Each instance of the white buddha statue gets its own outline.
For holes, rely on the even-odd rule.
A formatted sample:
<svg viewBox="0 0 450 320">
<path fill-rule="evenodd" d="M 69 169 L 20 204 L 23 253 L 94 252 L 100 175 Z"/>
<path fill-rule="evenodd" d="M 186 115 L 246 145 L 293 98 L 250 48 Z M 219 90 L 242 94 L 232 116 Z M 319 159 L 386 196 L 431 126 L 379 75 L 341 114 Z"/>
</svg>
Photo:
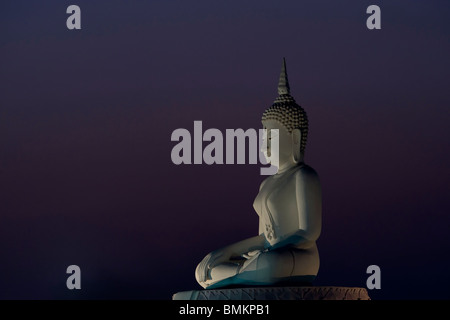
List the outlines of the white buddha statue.
<svg viewBox="0 0 450 320">
<path fill-rule="evenodd" d="M 310 284 L 317 275 L 319 267 L 319 256 L 316 243 L 321 231 L 321 189 L 317 173 L 310 167 L 304 163 L 304 154 L 308 130 L 308 122 L 306 112 L 295 102 L 290 92 L 284 59 L 278 87 L 279 96 L 262 116 L 262 123 L 265 129 L 278 129 L 279 153 L 278 173 L 263 180 L 253 206 L 259 217 L 259 235 L 235 243 L 209 253 L 196 267 L 196 279 L 201 286 L 208 289 L 231 286 L 272 285 L 282 284 L 301 285 Z M 274 138 L 269 135 L 267 143 L 267 152 L 270 153 L 270 141 Z"/>
</svg>

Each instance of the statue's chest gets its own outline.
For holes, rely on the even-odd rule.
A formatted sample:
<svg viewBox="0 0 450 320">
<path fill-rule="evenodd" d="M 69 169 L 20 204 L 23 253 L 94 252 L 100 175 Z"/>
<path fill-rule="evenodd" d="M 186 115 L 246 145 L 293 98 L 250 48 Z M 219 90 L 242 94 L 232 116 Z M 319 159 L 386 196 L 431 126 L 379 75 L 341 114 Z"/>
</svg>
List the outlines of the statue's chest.
<svg viewBox="0 0 450 320">
<path fill-rule="evenodd" d="M 294 226 L 298 225 L 297 201 L 296 196 L 295 179 L 288 177 L 287 178 L 273 179 L 268 180 L 263 186 L 255 200 L 254 207 L 264 224 L 269 228 L 273 228 L 274 231 L 289 228 L 289 226 Z"/>
</svg>

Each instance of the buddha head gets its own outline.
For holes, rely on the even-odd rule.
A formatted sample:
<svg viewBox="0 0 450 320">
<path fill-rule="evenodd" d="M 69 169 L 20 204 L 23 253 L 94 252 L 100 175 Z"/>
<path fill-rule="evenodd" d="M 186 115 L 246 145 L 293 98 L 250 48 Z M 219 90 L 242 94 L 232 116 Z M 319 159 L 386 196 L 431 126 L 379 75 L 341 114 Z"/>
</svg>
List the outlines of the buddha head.
<svg viewBox="0 0 450 320">
<path fill-rule="evenodd" d="M 269 159 L 271 155 L 271 141 L 275 138 L 271 129 L 278 129 L 279 156 L 279 168 L 290 163 L 299 163 L 303 162 L 303 158 L 306 145 L 308 130 L 308 119 L 305 110 L 295 102 L 294 98 L 290 94 L 290 90 L 287 76 L 285 59 L 284 58 L 278 88 L 278 97 L 271 106 L 263 113 L 262 122 L 264 129 L 267 129 L 267 155 Z"/>
</svg>

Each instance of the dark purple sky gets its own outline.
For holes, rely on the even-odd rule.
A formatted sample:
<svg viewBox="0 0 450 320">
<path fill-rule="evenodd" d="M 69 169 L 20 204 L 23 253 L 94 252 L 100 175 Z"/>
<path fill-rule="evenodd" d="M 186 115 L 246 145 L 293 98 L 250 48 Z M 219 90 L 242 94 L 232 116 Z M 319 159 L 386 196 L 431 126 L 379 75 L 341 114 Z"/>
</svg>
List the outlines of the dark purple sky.
<svg viewBox="0 0 450 320">
<path fill-rule="evenodd" d="M 366 267 L 373 264 L 381 266 L 381 289 L 368 292 L 375 299 L 449 299 L 450 276 L 449 125 L 450 7 L 446 1 L 139 1 L 1 1 L 0 11 L 0 299 L 92 299 L 113 298 L 170 299 L 175 292 L 200 288 L 193 277 L 196 265 L 209 251 L 257 233 L 257 216 L 251 207 L 260 185 L 259 165 L 174 165 L 170 159 L 172 131 L 180 127 L 193 131 L 193 120 L 202 120 L 204 128 L 260 128 L 260 116 L 277 96 L 277 84 L 282 58 L 286 56 L 292 94 L 307 112 L 311 123 L 305 161 L 319 172 L 323 190 L 323 232 L 318 242 L 322 265 L 315 285 L 366 286 Z M 72 264 L 81 266 L 82 291 L 69 291 L 66 287 L 66 267 Z M 82 7 L 82 31 L 68 31 L 66 9 L 72 3 Z M 373 3 L 381 7 L 382 30 L 367 30 L 365 9 Z"/>
</svg>

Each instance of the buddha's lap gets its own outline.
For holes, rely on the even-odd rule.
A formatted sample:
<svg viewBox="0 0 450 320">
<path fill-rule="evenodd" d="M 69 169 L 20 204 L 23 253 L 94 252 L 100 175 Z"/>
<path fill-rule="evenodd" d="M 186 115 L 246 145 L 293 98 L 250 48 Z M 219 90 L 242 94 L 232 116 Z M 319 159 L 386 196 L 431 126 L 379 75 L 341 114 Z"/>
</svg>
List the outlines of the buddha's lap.
<svg viewBox="0 0 450 320">
<path fill-rule="evenodd" d="M 317 249 L 315 246 L 309 249 L 299 249 L 291 247 L 286 247 L 268 251 L 266 252 L 261 252 L 254 260 L 247 264 L 243 264 L 240 270 L 240 273 L 244 272 L 265 271 L 266 274 L 272 277 L 284 277 L 294 275 L 313 274 L 317 274 L 319 263 L 319 258 Z"/>
</svg>

